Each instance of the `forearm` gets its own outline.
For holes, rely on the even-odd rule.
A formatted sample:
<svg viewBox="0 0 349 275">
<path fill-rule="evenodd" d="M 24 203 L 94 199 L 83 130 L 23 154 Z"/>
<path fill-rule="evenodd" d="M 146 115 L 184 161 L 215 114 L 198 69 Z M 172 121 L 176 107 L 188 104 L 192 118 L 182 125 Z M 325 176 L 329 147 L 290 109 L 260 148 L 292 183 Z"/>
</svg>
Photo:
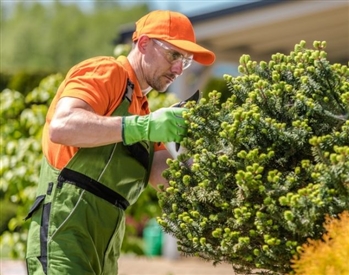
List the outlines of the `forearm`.
<svg viewBox="0 0 349 275">
<path fill-rule="evenodd" d="M 96 114 L 90 105 L 81 99 L 70 97 L 63 97 L 58 102 L 56 109 L 49 126 L 49 131 L 51 142 L 77 147 L 95 147 L 113 143 L 122 142 L 128 145 L 144 140 L 155 142 L 172 142 L 170 141 L 180 142 L 185 135 L 187 130 L 187 126 L 182 116 L 183 108 L 162 108 L 148 115 L 142 116 L 135 115 L 123 117 L 103 116 Z"/>
</svg>

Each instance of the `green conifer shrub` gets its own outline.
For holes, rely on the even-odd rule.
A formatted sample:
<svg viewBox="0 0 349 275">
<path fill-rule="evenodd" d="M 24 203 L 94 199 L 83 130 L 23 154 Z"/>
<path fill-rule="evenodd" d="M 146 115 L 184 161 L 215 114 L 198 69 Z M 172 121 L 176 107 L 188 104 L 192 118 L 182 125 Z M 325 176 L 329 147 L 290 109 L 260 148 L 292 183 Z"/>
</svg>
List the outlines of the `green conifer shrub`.
<svg viewBox="0 0 349 275">
<path fill-rule="evenodd" d="M 326 215 L 334 217 L 349 208 L 349 73 L 348 66 L 330 63 L 326 57 L 326 42 L 314 41 L 312 50 L 307 48 L 305 41 L 301 41 L 289 55 L 279 53 L 272 55 L 270 62 L 255 62 L 247 55 L 241 56 L 239 70 L 242 75 L 235 77 L 224 75 L 232 95 L 224 104 L 219 103 L 220 93 L 216 91 L 211 92 L 207 100 L 203 99 L 197 104 L 187 103 L 188 110 L 185 116 L 189 125 L 188 136 L 181 143 L 188 151 L 179 156 L 177 160 L 168 160 L 169 169 L 164 172 L 164 176 L 169 182 L 169 187 L 158 194 L 163 214 L 157 219 L 165 231 L 177 237 L 179 250 L 185 255 L 196 256 L 218 263 L 223 262 L 231 263 L 236 274 L 285 274 L 291 271 L 291 259 L 297 255 L 308 238 L 319 239 L 325 231 L 323 225 Z"/>
</svg>

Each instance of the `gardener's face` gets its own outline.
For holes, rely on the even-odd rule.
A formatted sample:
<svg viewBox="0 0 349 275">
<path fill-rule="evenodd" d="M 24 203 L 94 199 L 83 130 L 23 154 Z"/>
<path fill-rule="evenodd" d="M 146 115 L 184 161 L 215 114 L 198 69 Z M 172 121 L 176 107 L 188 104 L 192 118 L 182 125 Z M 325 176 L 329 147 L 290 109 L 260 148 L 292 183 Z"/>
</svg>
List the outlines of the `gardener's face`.
<svg viewBox="0 0 349 275">
<path fill-rule="evenodd" d="M 151 65 L 149 68 L 150 72 L 147 74 L 145 76 L 147 83 L 156 90 L 160 92 L 166 91 L 176 78 L 183 73 L 183 70 L 189 67 L 192 61 L 192 55 L 189 54 L 161 40 L 151 39 L 152 48 L 148 56 L 148 60 Z"/>
</svg>

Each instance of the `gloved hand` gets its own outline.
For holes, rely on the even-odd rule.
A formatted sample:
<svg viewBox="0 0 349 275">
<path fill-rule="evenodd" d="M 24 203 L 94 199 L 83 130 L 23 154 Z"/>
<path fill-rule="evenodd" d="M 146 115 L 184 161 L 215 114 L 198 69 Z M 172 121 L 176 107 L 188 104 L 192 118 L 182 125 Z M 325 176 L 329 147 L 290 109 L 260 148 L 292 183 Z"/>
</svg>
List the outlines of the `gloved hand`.
<svg viewBox="0 0 349 275">
<path fill-rule="evenodd" d="M 155 142 L 169 142 L 173 141 L 179 143 L 187 133 L 187 125 L 182 115 L 186 108 L 162 108 L 147 115 L 141 116 L 138 115 L 126 116 L 122 118 L 122 136 L 124 145 L 129 145 L 144 140 Z"/>
</svg>

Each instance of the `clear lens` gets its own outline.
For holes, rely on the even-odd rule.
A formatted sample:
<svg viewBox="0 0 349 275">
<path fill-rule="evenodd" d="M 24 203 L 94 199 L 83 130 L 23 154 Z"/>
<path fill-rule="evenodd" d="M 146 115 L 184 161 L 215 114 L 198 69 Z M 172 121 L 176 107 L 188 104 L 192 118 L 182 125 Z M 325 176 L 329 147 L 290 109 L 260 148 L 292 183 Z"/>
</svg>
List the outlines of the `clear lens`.
<svg viewBox="0 0 349 275">
<path fill-rule="evenodd" d="M 192 59 L 183 58 L 182 60 L 183 68 L 183 69 L 187 69 L 191 64 L 192 63 Z"/>
<path fill-rule="evenodd" d="M 167 60 L 172 64 L 178 61 L 179 60 L 181 60 L 183 70 L 188 68 L 191 65 L 192 61 L 193 55 L 191 55 L 187 57 L 180 53 L 166 46 L 166 45 L 159 41 L 155 39 L 152 40 L 156 43 L 156 44 L 162 48 L 167 51 Z"/>
</svg>

